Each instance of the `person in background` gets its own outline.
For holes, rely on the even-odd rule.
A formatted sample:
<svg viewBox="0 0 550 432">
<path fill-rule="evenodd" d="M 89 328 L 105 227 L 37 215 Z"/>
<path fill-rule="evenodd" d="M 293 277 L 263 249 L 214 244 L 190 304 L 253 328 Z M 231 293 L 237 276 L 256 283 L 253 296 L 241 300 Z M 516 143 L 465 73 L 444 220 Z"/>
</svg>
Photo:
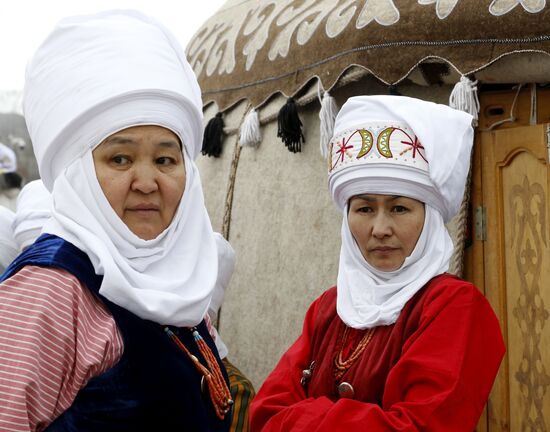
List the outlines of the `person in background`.
<svg viewBox="0 0 550 432">
<path fill-rule="evenodd" d="M 23 107 L 42 181 L 52 196 L 51 216 L 42 229 L 43 234 L 11 263 L 0 280 L 0 429 L 23 431 L 170 431 L 177 430 L 225 432 L 229 430 L 232 402 L 226 373 L 205 321 L 217 275 L 216 243 L 204 202 L 200 178 L 194 160 L 200 150 L 202 130 L 202 104 L 199 86 L 178 42 L 160 23 L 136 11 L 111 11 L 63 19 L 38 49 L 27 68 Z"/>
<path fill-rule="evenodd" d="M 19 193 L 16 199 L 16 209 L 15 213 L 5 207 L 0 206 L 0 275 L 17 256 L 17 255 L 37 239 L 45 223 L 49 219 L 51 212 L 51 196 L 39 179 L 26 184 Z"/>
<path fill-rule="evenodd" d="M 28 247 L 35 242 L 40 235 L 43 228 L 50 218 L 52 211 L 52 201 L 50 192 L 45 187 L 41 179 L 28 182 L 21 190 L 17 198 L 15 216 L 12 227 L 13 231 L 13 236 L 18 246 L 20 253 Z"/>
<path fill-rule="evenodd" d="M 458 211 L 463 198 L 473 138 L 471 116 L 445 106 L 412 98 L 393 96 L 358 96 L 349 99 L 337 115 L 329 155 L 329 189 L 336 206 L 342 211 L 341 246 L 337 284 L 319 297 L 308 310 L 301 335 L 282 357 L 257 394 L 251 408 L 251 431 L 329 431 L 410 432 L 473 431 L 481 415 L 505 351 L 499 323 L 487 300 L 475 286 L 447 273 L 453 245 L 445 225 Z"/>
<path fill-rule="evenodd" d="M 0 205 L 14 211 L 16 207 L 16 200 L 22 185 L 22 178 L 17 172 L 17 158 L 15 152 L 8 146 L 0 142 Z"/>
</svg>

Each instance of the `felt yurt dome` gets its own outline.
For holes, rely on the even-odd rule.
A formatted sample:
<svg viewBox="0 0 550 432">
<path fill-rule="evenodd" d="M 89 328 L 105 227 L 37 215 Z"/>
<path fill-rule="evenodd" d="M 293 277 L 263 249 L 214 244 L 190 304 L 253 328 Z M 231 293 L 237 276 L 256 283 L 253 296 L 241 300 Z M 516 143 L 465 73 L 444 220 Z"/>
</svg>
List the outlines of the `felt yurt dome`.
<svg viewBox="0 0 550 432">
<path fill-rule="evenodd" d="M 544 0 L 244 0 L 230 0 L 200 28 L 187 47 L 187 55 L 201 86 L 207 123 L 203 143 L 203 157 L 198 158 L 207 206 L 215 229 L 223 233 L 236 251 L 236 268 L 220 314 L 219 331 L 229 350 L 229 357 L 258 387 L 299 333 L 307 307 L 321 293 L 336 283 L 340 238 L 341 215 L 332 203 L 327 188 L 327 143 L 338 107 L 350 96 L 395 93 L 450 105 L 478 116 L 479 105 L 477 91 L 481 85 L 544 83 L 550 81 L 550 8 Z M 462 254 L 467 241 L 468 186 L 462 209 L 448 226 L 456 246 L 450 271 L 460 275 L 463 265 Z"/>
</svg>

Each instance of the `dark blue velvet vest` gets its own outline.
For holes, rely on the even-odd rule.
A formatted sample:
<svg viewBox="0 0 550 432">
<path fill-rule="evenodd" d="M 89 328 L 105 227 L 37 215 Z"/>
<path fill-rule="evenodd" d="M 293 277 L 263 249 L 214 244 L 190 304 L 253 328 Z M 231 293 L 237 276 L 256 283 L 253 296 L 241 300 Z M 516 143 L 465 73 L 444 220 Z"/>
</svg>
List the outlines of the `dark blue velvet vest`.
<svg viewBox="0 0 550 432">
<path fill-rule="evenodd" d="M 229 431 L 230 414 L 222 421 L 217 418 L 208 394 L 201 392 L 201 376 L 189 358 L 171 341 L 158 324 L 142 319 L 109 301 L 99 294 L 102 277 L 95 274 L 93 267 L 87 255 L 73 245 L 58 237 L 45 234 L 17 258 L 0 277 L 0 281 L 8 278 L 25 265 L 35 265 L 62 268 L 75 276 L 89 289 L 100 298 L 113 315 L 124 340 L 124 352 L 119 362 L 108 371 L 90 380 L 86 386 L 79 391 L 72 406 L 47 428 L 48 432 L 71 431 L 80 432 L 191 431 Z M 169 327 L 202 363 L 206 364 L 196 345 L 189 329 Z M 225 369 L 219 358 L 214 343 L 203 320 L 197 328 L 215 355 L 226 379 Z"/>
</svg>

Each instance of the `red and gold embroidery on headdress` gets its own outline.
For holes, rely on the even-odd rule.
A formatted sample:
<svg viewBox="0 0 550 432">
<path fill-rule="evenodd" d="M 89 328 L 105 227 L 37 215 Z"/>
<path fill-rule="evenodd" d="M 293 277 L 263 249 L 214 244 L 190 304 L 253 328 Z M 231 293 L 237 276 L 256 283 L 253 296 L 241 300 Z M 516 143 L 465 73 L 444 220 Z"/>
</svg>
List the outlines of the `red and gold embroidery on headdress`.
<svg viewBox="0 0 550 432">
<path fill-rule="evenodd" d="M 330 144 L 329 151 L 329 174 L 351 166 L 385 163 L 407 166 L 428 172 L 428 164 L 424 148 L 412 130 L 404 125 L 377 125 L 347 130 L 334 137 Z"/>
</svg>

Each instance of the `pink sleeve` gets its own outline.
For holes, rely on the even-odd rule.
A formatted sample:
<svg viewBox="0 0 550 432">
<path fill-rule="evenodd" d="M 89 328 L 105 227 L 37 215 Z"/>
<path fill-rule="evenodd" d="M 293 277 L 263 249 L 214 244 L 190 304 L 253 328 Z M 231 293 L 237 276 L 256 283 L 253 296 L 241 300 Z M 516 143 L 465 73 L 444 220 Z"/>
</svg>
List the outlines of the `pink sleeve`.
<svg viewBox="0 0 550 432">
<path fill-rule="evenodd" d="M 325 397 L 306 398 L 298 383 L 310 349 L 314 310 L 309 310 L 302 335 L 283 356 L 258 393 L 251 408 L 251 432 L 310 432 L 353 432 L 358 431 L 383 432 L 472 431 L 485 404 L 504 352 L 504 345 L 497 320 L 487 301 L 473 286 L 441 295 L 427 306 L 419 328 L 404 345 L 402 356 L 390 372 L 386 383 L 382 406 L 344 398 L 334 402 Z"/>
<path fill-rule="evenodd" d="M 23 431 L 42 430 L 71 405 L 77 393 L 90 379 L 112 367 L 122 355 L 123 343 L 113 318 L 102 303 L 72 275 L 60 269 L 27 266 L 0 285 L 0 430 Z"/>
</svg>

